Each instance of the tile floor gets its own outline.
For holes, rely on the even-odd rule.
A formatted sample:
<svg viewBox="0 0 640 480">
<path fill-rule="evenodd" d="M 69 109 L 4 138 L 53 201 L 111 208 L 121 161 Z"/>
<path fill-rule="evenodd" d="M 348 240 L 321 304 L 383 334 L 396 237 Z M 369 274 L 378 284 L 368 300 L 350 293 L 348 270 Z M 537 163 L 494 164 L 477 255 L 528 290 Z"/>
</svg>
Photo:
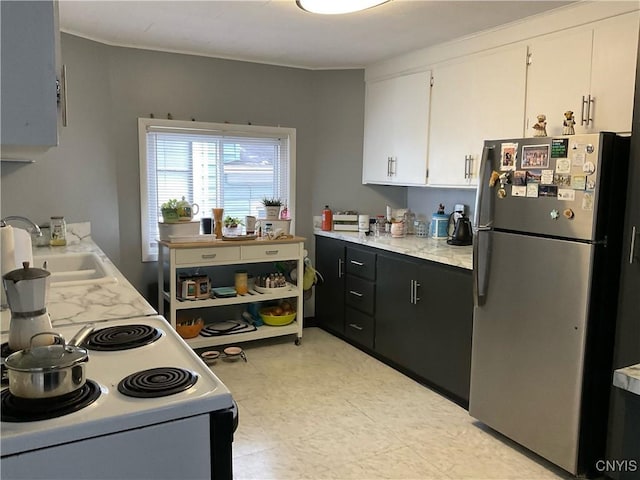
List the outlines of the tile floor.
<svg viewBox="0 0 640 480">
<path fill-rule="evenodd" d="M 231 390 L 239 406 L 239 424 L 234 443 L 234 478 L 238 480 L 251 479 L 484 479 L 516 479 L 520 480 L 565 479 L 572 477 L 484 427 L 459 406 L 319 328 L 306 328 L 301 346 L 295 347 L 292 338 L 273 339 L 244 344 L 248 362 L 219 360 L 211 368 Z"/>
</svg>

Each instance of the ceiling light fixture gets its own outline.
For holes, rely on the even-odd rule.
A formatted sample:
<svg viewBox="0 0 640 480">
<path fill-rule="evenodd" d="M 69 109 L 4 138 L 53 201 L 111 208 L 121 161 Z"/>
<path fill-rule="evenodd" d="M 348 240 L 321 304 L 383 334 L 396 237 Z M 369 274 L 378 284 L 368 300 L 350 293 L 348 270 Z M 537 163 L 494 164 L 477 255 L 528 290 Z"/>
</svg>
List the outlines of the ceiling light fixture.
<svg viewBox="0 0 640 480">
<path fill-rule="evenodd" d="M 297 5 L 304 10 L 312 13 L 325 14 L 342 14 L 355 12 L 378 6 L 391 0 L 296 0 Z"/>
</svg>

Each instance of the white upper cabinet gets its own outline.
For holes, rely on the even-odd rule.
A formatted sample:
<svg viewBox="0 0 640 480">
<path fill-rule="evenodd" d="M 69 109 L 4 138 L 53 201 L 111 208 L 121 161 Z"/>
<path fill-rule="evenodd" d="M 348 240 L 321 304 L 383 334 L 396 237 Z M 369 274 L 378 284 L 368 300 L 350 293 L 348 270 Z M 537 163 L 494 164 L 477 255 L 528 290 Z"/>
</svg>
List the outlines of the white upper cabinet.
<svg viewBox="0 0 640 480">
<path fill-rule="evenodd" d="M 524 106 L 526 78 L 526 45 L 493 50 L 489 53 L 469 56 L 457 61 L 435 66 L 433 70 L 428 166 L 428 186 L 472 187 L 477 185 L 477 174 L 484 140 L 522 136 L 523 130 Z"/>
<path fill-rule="evenodd" d="M 570 110 L 574 112 L 576 134 L 600 131 L 630 132 L 631 128 L 639 22 L 638 12 L 597 22 L 587 27 L 580 27 L 538 38 L 529 42 L 530 63 L 527 77 L 526 136 L 532 136 L 537 114 L 546 114 L 548 136 L 561 135 L 565 111 Z"/>
<path fill-rule="evenodd" d="M 2 155 L 3 159 L 22 149 L 41 150 L 58 144 L 58 116 L 56 78 L 57 74 L 57 59 L 56 50 L 59 45 L 59 33 L 57 23 L 57 3 L 53 1 L 1 1 L 1 96 L 2 100 L 1 119 Z"/>
<path fill-rule="evenodd" d="M 635 86 L 638 38 L 640 27 L 640 13 L 636 12 L 603 21 L 597 24 L 594 29 L 591 82 L 591 95 L 594 100 L 591 109 L 591 116 L 593 120 L 589 126 L 592 131 L 610 131 L 624 133 L 630 132 L 632 124 L 634 91 Z"/>
<path fill-rule="evenodd" d="M 534 132 L 533 128 L 539 114 L 545 114 L 547 125 L 546 129 L 549 136 L 562 135 L 564 112 L 570 110 L 574 112 L 576 133 L 584 133 L 584 129 L 581 125 L 582 98 L 588 96 L 590 87 L 592 40 L 592 30 L 574 30 L 546 36 L 529 42 L 529 64 L 527 81 L 526 126 L 525 136 L 532 137 Z"/>
<path fill-rule="evenodd" d="M 394 185 L 425 185 L 427 169 L 427 149 L 430 93 L 430 72 L 418 72 L 379 81 L 367 82 L 366 86 L 363 169 L 363 183 Z"/>
</svg>

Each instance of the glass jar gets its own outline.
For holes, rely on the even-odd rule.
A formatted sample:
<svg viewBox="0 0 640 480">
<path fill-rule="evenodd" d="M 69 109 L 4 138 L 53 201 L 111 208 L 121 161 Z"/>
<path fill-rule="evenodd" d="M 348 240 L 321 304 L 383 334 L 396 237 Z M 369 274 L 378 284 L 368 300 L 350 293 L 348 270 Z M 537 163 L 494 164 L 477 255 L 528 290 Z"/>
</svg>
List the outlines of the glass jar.
<svg viewBox="0 0 640 480">
<path fill-rule="evenodd" d="M 235 290 L 238 295 L 244 295 L 248 293 L 248 275 L 247 271 L 243 270 L 235 271 Z"/>
<path fill-rule="evenodd" d="M 404 222 L 400 221 L 402 222 L 392 222 L 390 232 L 392 237 L 396 238 L 400 238 L 405 236 L 406 232 L 405 230 L 405 226 Z"/>
<path fill-rule="evenodd" d="M 429 229 L 428 225 L 423 221 L 416 221 L 415 232 L 416 236 L 421 238 L 428 237 Z"/>
<path fill-rule="evenodd" d="M 52 246 L 64 246 L 67 244 L 66 237 L 66 224 L 65 220 L 63 216 L 54 216 L 50 218 L 50 239 L 49 244 Z"/>
</svg>

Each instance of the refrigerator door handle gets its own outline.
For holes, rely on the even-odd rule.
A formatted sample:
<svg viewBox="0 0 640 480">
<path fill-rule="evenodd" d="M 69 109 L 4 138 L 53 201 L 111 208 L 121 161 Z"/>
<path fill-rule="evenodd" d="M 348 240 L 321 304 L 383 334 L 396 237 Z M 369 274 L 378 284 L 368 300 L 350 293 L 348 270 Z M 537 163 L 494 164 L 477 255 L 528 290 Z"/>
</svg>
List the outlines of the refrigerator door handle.
<svg viewBox="0 0 640 480">
<path fill-rule="evenodd" d="M 490 246 L 491 230 L 489 227 L 479 227 L 476 233 L 473 243 L 473 287 L 474 303 L 475 307 L 484 305 L 487 293 L 488 285 L 488 273 L 489 258 L 491 250 Z"/>
<path fill-rule="evenodd" d="M 477 191 L 474 216 L 474 226 L 476 230 L 482 227 L 489 227 L 491 224 L 491 216 L 486 217 L 483 213 L 491 213 L 489 212 L 483 212 L 483 208 L 487 208 L 485 202 L 485 191 L 489 188 L 488 185 L 489 176 L 491 172 L 487 173 L 490 168 L 490 160 L 489 155 L 492 150 L 494 150 L 495 146 L 484 146 L 483 148 L 479 172 L 478 188 Z"/>
</svg>

